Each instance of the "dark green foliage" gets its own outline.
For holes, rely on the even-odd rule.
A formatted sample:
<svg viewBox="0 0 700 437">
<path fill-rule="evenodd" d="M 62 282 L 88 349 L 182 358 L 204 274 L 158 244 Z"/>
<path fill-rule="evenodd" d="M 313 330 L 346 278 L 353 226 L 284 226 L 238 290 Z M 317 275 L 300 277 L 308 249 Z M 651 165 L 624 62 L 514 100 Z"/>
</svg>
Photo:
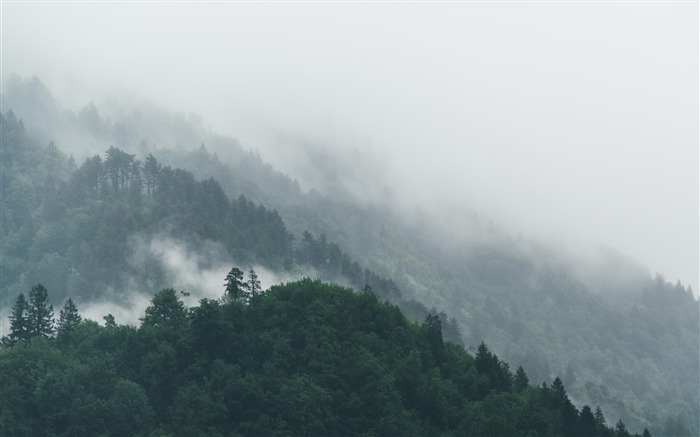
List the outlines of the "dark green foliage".
<svg viewBox="0 0 700 437">
<path fill-rule="evenodd" d="M 30 337 L 30 333 L 28 315 L 28 304 L 23 293 L 20 293 L 12 309 L 12 313 L 10 316 L 10 333 L 8 337 L 10 345 L 20 341 L 27 341 Z"/>
<path fill-rule="evenodd" d="M 631 437 L 631 434 L 627 431 L 626 427 L 622 421 L 623 420 L 619 420 L 616 425 L 614 435 L 616 437 Z"/>
<path fill-rule="evenodd" d="M 449 245 L 437 238 L 430 220 L 407 226 L 383 205 L 359 206 L 343 197 L 332 198 L 313 192 L 306 196 L 292 179 L 277 172 L 233 139 L 200 131 L 182 116 L 165 113 L 152 114 L 150 120 L 125 117 L 113 122 L 100 116 L 94 104 L 72 115 L 57 108 L 46 88 L 35 78 L 5 89 L 3 103 L 16 109 L 1 115 L 3 139 L 0 155 L 1 196 L 0 303 L 8 308 L 19 293 L 38 281 L 51 290 L 54 305 L 71 296 L 82 302 L 100 298 L 106 289 L 158 290 L 172 283 L 165 269 L 152 257 L 133 263 L 131 237 L 147 237 L 162 231 L 195 247 L 204 239 L 221 243 L 231 260 L 299 273 L 314 267 L 313 273 L 326 280 L 339 280 L 361 290 L 368 284 L 377 296 L 397 304 L 412 320 L 423 321 L 428 313 L 439 315 L 444 339 L 476 346 L 482 339 L 505 360 L 524 367 L 533 382 L 549 381 L 559 372 L 572 399 L 603 407 L 609 416 L 622 418 L 632 430 L 640 430 L 646 425 L 656 435 L 667 429 L 698 430 L 698 379 L 700 374 L 698 346 L 698 303 L 688 288 L 642 274 L 631 284 L 618 284 L 614 273 L 595 278 L 602 293 L 591 293 L 564 262 L 538 247 L 484 227 L 477 218 L 468 224 L 469 232 L 494 234 L 496 242 L 483 244 L 460 239 L 461 228 L 448 233 Z M 78 166 L 59 150 L 66 144 L 49 125 L 90 133 L 87 143 L 116 145 L 115 156 L 136 156 L 120 180 L 117 168 L 117 191 L 105 163 L 108 157 L 96 155 Z M 193 151 L 167 149 L 169 144 L 200 144 L 204 139 L 210 150 L 226 151 L 225 163 L 203 146 Z"/>
<path fill-rule="evenodd" d="M 184 304 L 180 300 L 175 290 L 171 288 L 167 288 L 156 293 L 152 300 L 150 305 L 146 308 L 143 320 L 144 325 L 160 328 L 168 328 L 175 329 L 181 326 L 186 321 L 186 312 Z"/>
<path fill-rule="evenodd" d="M 57 335 L 59 338 L 68 334 L 81 322 L 82 318 L 79 314 L 77 307 L 71 298 L 68 298 L 64 305 L 63 309 L 60 310 L 60 318 L 57 327 Z"/>
<path fill-rule="evenodd" d="M 491 353 L 483 341 L 478 348 L 475 360 L 476 370 L 485 377 L 485 381 L 488 381 L 488 384 L 481 384 L 480 396 L 486 396 L 491 390 L 495 389 L 507 392 L 512 389 L 513 377 L 509 369 L 508 363 L 500 360 L 495 354 Z"/>
<path fill-rule="evenodd" d="M 271 287 L 247 305 L 203 299 L 196 308 L 186 309 L 173 289 L 164 289 L 155 294 L 139 328 L 115 325 L 102 327 L 90 320 L 72 326 L 70 341 L 49 341 L 41 337 L 0 351 L 0 372 L 4 377 L 0 389 L 0 435 L 186 435 L 190 436 L 269 435 L 607 435 L 614 430 L 598 427 L 589 407 L 583 407 L 580 420 L 569 430 L 561 407 L 569 401 L 561 381 L 556 379 L 550 388 L 527 387 L 519 393 L 503 389 L 501 377 L 489 377 L 509 368 L 482 345 L 475 359 L 460 346 L 442 339 L 440 318 L 430 314 L 421 326 L 408 321 L 395 306 L 381 302 L 371 293 L 357 293 L 339 286 L 308 279 Z M 620 421 L 616 433 L 625 427 Z"/>
<path fill-rule="evenodd" d="M 224 284 L 227 299 L 234 302 L 245 302 L 249 297 L 249 284 L 244 281 L 244 273 L 236 267 L 233 267 L 226 276 L 225 284 Z"/>
<path fill-rule="evenodd" d="M 37 337 L 52 338 L 54 331 L 54 316 L 53 307 L 49 302 L 47 289 L 41 284 L 37 284 L 31 288 L 29 295 L 29 302 L 27 308 L 27 334 L 29 338 Z"/>
<path fill-rule="evenodd" d="M 584 405 L 581 411 L 576 429 L 575 435 L 583 437 L 587 436 L 596 435 L 597 431 L 597 423 L 595 418 L 591 409 L 588 405 Z"/>
<path fill-rule="evenodd" d="M 518 366 L 514 377 L 514 381 L 513 381 L 516 392 L 520 393 L 528 387 L 529 383 L 529 379 L 527 375 L 522 366 Z"/>
<path fill-rule="evenodd" d="M 248 279 L 247 284 L 251 299 L 255 299 L 259 295 L 262 290 L 260 281 L 254 269 L 250 268 L 248 275 Z"/>
</svg>

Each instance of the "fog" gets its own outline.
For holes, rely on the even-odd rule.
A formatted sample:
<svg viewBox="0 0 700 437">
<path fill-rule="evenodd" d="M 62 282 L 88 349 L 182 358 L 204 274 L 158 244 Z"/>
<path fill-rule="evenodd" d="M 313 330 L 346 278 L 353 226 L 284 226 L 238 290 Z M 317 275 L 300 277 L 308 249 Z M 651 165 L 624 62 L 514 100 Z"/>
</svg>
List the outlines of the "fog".
<svg viewBox="0 0 700 437">
<path fill-rule="evenodd" d="M 151 235 L 133 235 L 129 241 L 129 264 L 137 270 L 143 268 L 147 262 L 159 266 L 168 280 L 169 287 L 179 292 L 180 298 L 187 307 L 195 307 L 202 298 L 221 299 L 224 295 L 224 282 L 229 271 L 235 266 L 244 271 L 246 281 L 250 267 L 255 270 L 263 290 L 267 290 L 273 285 L 300 279 L 302 275 L 281 274 L 273 272 L 259 265 L 245 265 L 231 259 L 226 250 L 219 244 L 209 241 L 201 241 L 194 244 L 181 241 L 164 233 Z M 157 290 L 147 290 L 136 279 L 125 281 L 130 284 L 124 289 L 104 289 L 99 298 L 82 301 L 78 298 L 74 298 L 82 317 L 104 324 L 104 316 L 111 313 L 118 324 L 125 324 L 139 326 L 147 308 Z M 9 317 L 11 310 L 3 307 L 0 311 L 0 333 L 9 332 L 10 324 Z M 59 319 L 62 305 L 54 305 L 55 320 Z"/>
<path fill-rule="evenodd" d="M 219 299 L 224 296 L 224 284 L 226 276 L 233 266 L 237 266 L 247 274 L 250 267 L 256 271 L 264 291 L 273 285 L 290 280 L 292 277 L 281 277 L 260 266 L 244 266 L 230 260 L 224 248 L 212 242 L 204 242 L 195 247 L 166 235 L 152 235 L 147 237 L 141 236 L 133 236 L 129 243 L 131 255 L 130 261 L 133 266 L 143 265 L 146 259 L 157 262 L 163 269 L 174 289 L 181 292 L 180 297 L 187 307 L 197 306 L 202 298 Z M 83 306 L 77 301 L 81 314 L 85 317 L 103 323 L 103 317 L 108 314 L 113 314 L 117 323 L 138 326 L 156 290 L 143 290 L 135 287 L 130 290 L 120 290 L 114 293 L 106 292 L 102 300 L 87 303 Z"/>
<path fill-rule="evenodd" d="M 339 169 L 354 156 L 353 168 L 372 168 L 372 176 L 342 173 L 354 194 L 379 199 L 390 198 L 406 211 L 420 207 L 445 219 L 446 211 L 475 211 L 513 231 L 540 238 L 611 247 L 637 260 L 674 282 L 677 278 L 698 292 L 698 201 L 698 3 L 511 2 L 505 3 L 98 3 L 2 3 L 2 83 L 11 74 L 40 77 L 62 102 L 76 109 L 91 101 L 143 98 L 174 110 L 196 112 L 213 131 L 238 138 L 246 148 L 258 149 L 263 159 L 298 179 L 307 189 L 321 183 L 306 152 L 328 153 Z M 465 226 L 458 214 L 454 214 L 454 227 Z"/>
</svg>

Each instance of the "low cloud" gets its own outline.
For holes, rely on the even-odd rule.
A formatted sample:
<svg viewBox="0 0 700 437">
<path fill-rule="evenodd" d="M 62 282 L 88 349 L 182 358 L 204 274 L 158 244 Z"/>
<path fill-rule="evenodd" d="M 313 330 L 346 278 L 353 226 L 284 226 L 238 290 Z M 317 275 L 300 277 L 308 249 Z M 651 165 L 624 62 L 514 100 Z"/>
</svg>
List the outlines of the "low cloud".
<svg viewBox="0 0 700 437">
<path fill-rule="evenodd" d="M 132 255 L 129 263 L 135 268 L 142 268 L 146 262 L 156 263 L 163 269 L 169 288 L 185 292 L 180 297 L 187 307 L 197 306 L 202 298 L 217 299 L 223 297 L 225 277 L 234 265 L 247 273 L 250 268 L 254 268 L 264 290 L 278 283 L 296 279 L 289 275 L 281 275 L 259 265 L 242 265 L 233 260 L 221 244 L 210 241 L 190 243 L 177 239 L 165 234 L 156 234 L 145 237 L 138 235 L 131 236 L 130 243 Z M 77 303 L 84 318 L 95 320 L 102 324 L 104 315 L 112 314 L 118 324 L 126 324 L 138 326 L 156 290 L 140 290 L 135 281 L 131 281 L 134 286 L 125 294 L 106 293 L 107 299 L 83 304 Z"/>
</svg>

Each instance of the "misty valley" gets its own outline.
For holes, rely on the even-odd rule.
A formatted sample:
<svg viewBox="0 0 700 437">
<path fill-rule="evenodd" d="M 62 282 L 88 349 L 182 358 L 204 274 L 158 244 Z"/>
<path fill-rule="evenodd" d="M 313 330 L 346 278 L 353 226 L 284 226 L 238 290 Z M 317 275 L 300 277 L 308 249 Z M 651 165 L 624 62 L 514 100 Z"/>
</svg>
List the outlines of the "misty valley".
<svg viewBox="0 0 700 437">
<path fill-rule="evenodd" d="M 670 281 L 611 249 L 580 256 L 537 240 L 514 235 L 476 214 L 440 224 L 418 211 L 413 216 L 380 197 L 368 200 L 338 177 L 332 186 L 303 189 L 294 176 L 281 173 L 237 139 L 212 132 L 200 118 L 149 105 L 104 109 L 91 102 L 76 111 L 64 108 L 40 79 L 13 77 L 3 91 L 1 114 L 1 262 L 0 436 L 72 435 L 139 436 L 329 435 L 658 436 L 695 436 L 700 428 L 700 304 L 690 286 Z M 348 178 L 363 179 L 361 166 L 343 170 Z M 333 158 L 316 159 L 321 167 Z"/>
</svg>

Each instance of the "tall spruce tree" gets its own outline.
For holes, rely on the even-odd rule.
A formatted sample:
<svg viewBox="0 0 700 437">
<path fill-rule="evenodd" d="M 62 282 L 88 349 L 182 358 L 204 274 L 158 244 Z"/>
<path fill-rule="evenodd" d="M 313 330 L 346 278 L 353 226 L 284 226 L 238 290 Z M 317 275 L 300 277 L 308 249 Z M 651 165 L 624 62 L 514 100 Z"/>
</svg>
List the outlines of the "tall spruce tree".
<svg viewBox="0 0 700 437">
<path fill-rule="evenodd" d="M 584 405 L 582 409 L 579 417 L 577 429 L 575 434 L 581 436 L 595 436 L 597 432 L 597 423 L 594 415 L 589 405 Z"/>
<path fill-rule="evenodd" d="M 68 298 L 64 305 L 63 309 L 60 310 L 60 317 L 57 328 L 57 333 L 58 337 L 64 336 L 75 328 L 80 323 L 82 319 L 78 312 L 77 307 L 70 297 Z"/>
<path fill-rule="evenodd" d="M 607 429 L 606 420 L 600 406 L 596 406 L 595 413 L 594 411 L 594 416 L 596 423 L 598 433 L 602 433 L 606 432 Z"/>
<path fill-rule="evenodd" d="M 529 379 L 527 375 L 522 366 L 519 366 L 516 371 L 514 382 L 514 386 L 515 390 L 519 393 L 523 392 L 528 387 L 529 383 Z"/>
<path fill-rule="evenodd" d="M 12 313 L 10 316 L 11 330 L 9 336 L 8 336 L 10 344 L 14 344 L 19 341 L 26 341 L 29 337 L 28 317 L 27 313 L 28 309 L 28 303 L 23 293 L 20 293 L 12 309 Z"/>
<path fill-rule="evenodd" d="M 53 307 L 49 302 L 47 289 L 41 284 L 34 285 L 29 294 L 29 303 L 27 311 L 28 331 L 29 338 L 38 337 L 51 338 L 54 332 L 54 314 Z"/>
</svg>

